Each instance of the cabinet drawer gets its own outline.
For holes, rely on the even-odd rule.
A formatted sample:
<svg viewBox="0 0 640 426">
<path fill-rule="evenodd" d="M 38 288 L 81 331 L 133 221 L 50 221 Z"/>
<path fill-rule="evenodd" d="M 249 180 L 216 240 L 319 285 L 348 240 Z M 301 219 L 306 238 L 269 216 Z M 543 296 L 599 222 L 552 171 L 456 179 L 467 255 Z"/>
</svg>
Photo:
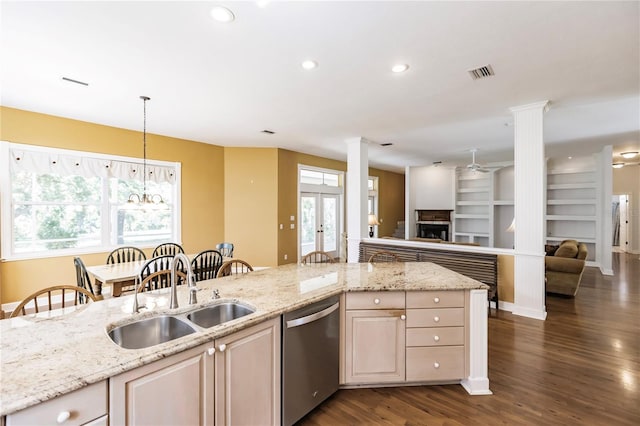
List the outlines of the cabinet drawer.
<svg viewBox="0 0 640 426">
<path fill-rule="evenodd" d="M 419 346 L 443 346 L 464 345 L 464 327 L 433 327 L 431 328 L 406 328 L 406 344 L 408 347 Z"/>
<path fill-rule="evenodd" d="M 376 291 L 374 292 L 355 292 L 346 294 L 346 310 L 367 309 L 404 309 L 405 305 L 405 292 L 385 292 Z"/>
<path fill-rule="evenodd" d="M 407 381 L 457 380 L 464 378 L 464 348 L 459 346 L 451 347 L 415 347 L 407 348 L 406 353 L 406 377 Z"/>
<path fill-rule="evenodd" d="M 419 291 L 417 292 L 407 292 L 406 301 L 406 308 L 439 308 L 460 307 L 464 307 L 464 291 Z"/>
<path fill-rule="evenodd" d="M 6 419 L 6 426 L 46 424 L 57 424 L 59 416 L 64 416 L 65 411 L 70 414 L 64 425 L 81 425 L 91 421 L 107 414 L 107 382 L 103 381 L 39 404 L 7 416 Z"/>
<path fill-rule="evenodd" d="M 445 308 L 441 309 L 407 309 L 407 328 L 416 327 L 439 327 L 462 326 L 464 325 L 464 308 Z"/>
</svg>

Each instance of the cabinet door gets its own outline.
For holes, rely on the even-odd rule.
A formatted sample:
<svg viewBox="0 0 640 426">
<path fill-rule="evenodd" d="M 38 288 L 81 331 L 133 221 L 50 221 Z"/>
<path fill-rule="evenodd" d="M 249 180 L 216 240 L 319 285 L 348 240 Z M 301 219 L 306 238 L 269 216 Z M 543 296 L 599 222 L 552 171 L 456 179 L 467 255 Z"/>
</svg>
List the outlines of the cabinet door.
<svg viewBox="0 0 640 426">
<path fill-rule="evenodd" d="M 214 407 L 213 380 L 213 344 L 207 344 L 124 373 L 110 379 L 110 423 L 117 425 L 214 425 L 213 411 Z"/>
<path fill-rule="evenodd" d="M 273 425 L 280 424 L 280 371 L 280 317 L 216 340 L 215 370 L 216 414 L 216 425 Z"/>
<path fill-rule="evenodd" d="M 345 384 L 370 383 L 399 382 L 405 381 L 405 331 L 404 310 L 357 310 L 346 312 L 345 349 Z"/>
</svg>

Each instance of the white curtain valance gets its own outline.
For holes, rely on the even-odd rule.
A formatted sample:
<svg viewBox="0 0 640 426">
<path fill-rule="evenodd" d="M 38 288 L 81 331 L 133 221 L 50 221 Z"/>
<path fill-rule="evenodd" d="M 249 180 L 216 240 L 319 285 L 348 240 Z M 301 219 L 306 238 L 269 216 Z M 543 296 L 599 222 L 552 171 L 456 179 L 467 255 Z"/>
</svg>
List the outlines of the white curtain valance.
<svg viewBox="0 0 640 426">
<path fill-rule="evenodd" d="M 68 154 L 62 152 L 33 150 L 14 147 L 10 149 L 10 162 L 11 172 L 17 172 L 24 171 L 43 174 L 55 174 L 63 176 L 75 175 L 86 177 L 96 177 L 117 178 L 127 180 L 134 179 L 143 181 L 143 161 L 137 162 Z M 176 167 L 158 165 L 147 162 L 146 169 L 147 181 L 159 183 L 175 183 L 176 173 Z"/>
</svg>

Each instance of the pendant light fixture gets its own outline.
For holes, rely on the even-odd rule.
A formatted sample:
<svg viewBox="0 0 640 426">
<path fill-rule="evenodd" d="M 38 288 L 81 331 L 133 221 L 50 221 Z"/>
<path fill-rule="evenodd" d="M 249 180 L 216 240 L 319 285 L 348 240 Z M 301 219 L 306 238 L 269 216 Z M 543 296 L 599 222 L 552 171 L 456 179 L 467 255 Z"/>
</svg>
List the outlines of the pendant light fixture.
<svg viewBox="0 0 640 426">
<path fill-rule="evenodd" d="M 150 98 L 146 96 L 139 96 L 143 101 L 143 193 L 141 194 L 131 193 L 125 207 L 131 209 L 166 209 L 168 207 L 160 194 L 147 194 L 147 176 L 146 145 L 146 102 L 150 100 Z"/>
</svg>

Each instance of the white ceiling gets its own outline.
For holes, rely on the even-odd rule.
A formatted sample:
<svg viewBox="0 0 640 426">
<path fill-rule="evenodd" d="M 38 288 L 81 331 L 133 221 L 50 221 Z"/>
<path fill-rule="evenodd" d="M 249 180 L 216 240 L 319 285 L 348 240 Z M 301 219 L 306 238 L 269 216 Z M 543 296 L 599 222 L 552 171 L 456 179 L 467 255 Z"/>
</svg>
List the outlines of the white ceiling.
<svg viewBox="0 0 640 426">
<path fill-rule="evenodd" d="M 1 1 L 1 105 L 135 130 L 142 128 L 142 94 L 152 97 L 147 106 L 147 132 L 226 146 L 276 147 L 345 160 L 347 138 L 364 137 L 370 141 L 370 165 L 401 172 L 406 165 L 425 165 L 437 161 L 466 163 L 470 158 L 469 149 L 479 147 L 478 162 L 505 160 L 512 157 L 513 126 L 509 108 L 548 99 L 552 108 L 545 116 L 545 140 L 548 154 L 577 155 L 599 151 L 603 145 L 614 145 L 614 153 L 630 149 L 640 150 L 640 3 L 636 1 L 513 2 L 323 1 L 271 2 L 263 9 L 254 2 L 56 2 Z M 237 17 L 230 25 L 214 22 L 208 13 L 214 4 L 226 5 Z M 494 68 L 495 76 L 473 81 L 466 70 L 489 64 Z M 299 64 L 308 57 L 319 62 L 318 69 L 304 71 Z M 396 75 L 389 70 L 396 63 L 409 63 L 409 71 Z M 66 82 L 62 76 L 90 83 L 88 87 Z M 275 131 L 274 135 L 262 134 L 263 128 Z M 384 149 L 379 143 L 394 143 Z"/>
</svg>

